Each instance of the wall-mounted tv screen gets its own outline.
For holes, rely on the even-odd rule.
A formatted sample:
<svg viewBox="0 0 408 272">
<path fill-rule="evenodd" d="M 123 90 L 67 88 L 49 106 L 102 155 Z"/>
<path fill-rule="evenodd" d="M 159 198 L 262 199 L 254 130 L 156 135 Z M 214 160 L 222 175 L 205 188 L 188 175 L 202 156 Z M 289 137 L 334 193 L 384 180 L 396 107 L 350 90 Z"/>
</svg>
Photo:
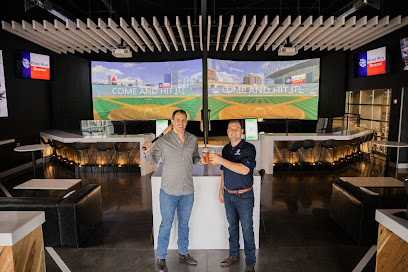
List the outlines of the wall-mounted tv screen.
<svg viewBox="0 0 408 272">
<path fill-rule="evenodd" d="M 189 120 L 201 120 L 202 94 L 202 63 L 201 59 L 183 61 L 139 63 L 107 62 L 92 61 L 92 81 L 93 111 L 95 120 L 147 120 L 170 119 L 174 110 L 178 109 L 182 109 L 187 112 Z"/>
<path fill-rule="evenodd" d="M 5 85 L 4 70 L 3 59 L 2 54 L 2 50 L 0 50 L 0 117 L 8 117 L 7 100 L 6 89 Z"/>
<path fill-rule="evenodd" d="M 24 78 L 35 79 L 50 80 L 50 56 L 46 55 L 39 54 L 27 52 L 21 52 L 21 76 Z"/>
<path fill-rule="evenodd" d="M 389 59 L 387 56 L 386 47 L 379 48 L 360 53 L 358 55 L 357 64 L 358 62 L 357 69 L 357 76 L 360 77 L 370 76 L 384 74 L 389 72 Z"/>
<path fill-rule="evenodd" d="M 408 71 L 408 37 L 407 37 L 400 40 L 400 45 L 402 58 L 404 65 L 403 71 Z"/>
<path fill-rule="evenodd" d="M 208 59 L 208 83 L 210 118 L 212 120 L 241 119 L 259 118 L 270 119 L 294 119 L 317 120 L 319 90 L 320 68 L 320 59 L 313 59 L 286 61 L 235 61 L 212 59 Z"/>
</svg>

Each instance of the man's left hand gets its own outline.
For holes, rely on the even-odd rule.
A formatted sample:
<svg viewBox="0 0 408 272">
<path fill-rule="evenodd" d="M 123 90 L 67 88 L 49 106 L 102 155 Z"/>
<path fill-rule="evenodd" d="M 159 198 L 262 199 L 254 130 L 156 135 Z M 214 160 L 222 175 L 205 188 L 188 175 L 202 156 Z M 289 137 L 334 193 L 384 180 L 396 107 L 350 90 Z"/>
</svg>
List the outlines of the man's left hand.
<svg viewBox="0 0 408 272">
<path fill-rule="evenodd" d="M 208 162 L 205 162 L 205 160 L 203 156 L 202 158 L 201 156 L 200 161 L 203 165 L 208 164 Z"/>
<path fill-rule="evenodd" d="M 210 162 L 213 163 L 218 164 L 222 164 L 223 158 L 219 155 L 215 153 L 210 153 L 209 156 Z"/>
</svg>

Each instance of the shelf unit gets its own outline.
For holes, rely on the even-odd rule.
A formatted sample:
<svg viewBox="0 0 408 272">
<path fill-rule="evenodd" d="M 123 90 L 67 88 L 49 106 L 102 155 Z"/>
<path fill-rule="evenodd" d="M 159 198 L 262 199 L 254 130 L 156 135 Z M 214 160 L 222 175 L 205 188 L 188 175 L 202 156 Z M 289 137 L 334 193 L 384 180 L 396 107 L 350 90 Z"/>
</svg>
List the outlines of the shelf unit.
<svg viewBox="0 0 408 272">
<path fill-rule="evenodd" d="M 366 90 L 350 91 L 346 92 L 345 113 L 354 114 L 359 114 L 360 118 L 360 127 L 374 129 L 375 132 L 374 141 L 388 141 L 389 123 L 391 104 L 391 89 L 378 89 L 376 90 Z M 385 155 L 386 153 L 386 147 L 374 146 L 372 151 L 376 151 Z"/>
</svg>

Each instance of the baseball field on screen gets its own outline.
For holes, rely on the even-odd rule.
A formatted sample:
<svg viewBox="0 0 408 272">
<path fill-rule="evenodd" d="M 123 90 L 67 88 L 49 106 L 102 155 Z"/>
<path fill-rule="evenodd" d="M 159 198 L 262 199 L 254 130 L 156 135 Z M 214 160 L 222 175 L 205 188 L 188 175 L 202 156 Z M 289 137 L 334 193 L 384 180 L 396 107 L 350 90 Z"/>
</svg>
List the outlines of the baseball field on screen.
<svg viewBox="0 0 408 272">
<path fill-rule="evenodd" d="M 277 119 L 285 118 L 294 119 L 317 120 L 317 111 L 318 97 L 306 95 L 264 96 L 260 97 L 238 96 L 213 96 L 209 97 L 210 120 L 222 120 L 240 118 L 254 118 Z M 94 116 L 96 120 L 131 120 L 150 119 L 154 120 L 163 119 L 170 119 L 173 111 L 180 108 L 186 111 L 190 120 L 194 120 L 198 121 L 201 119 L 202 97 L 182 97 L 177 97 L 106 97 L 94 99 L 93 103 L 94 107 Z"/>
<path fill-rule="evenodd" d="M 185 97 L 180 96 L 176 97 L 104 97 L 93 99 L 94 115 L 94 119 L 99 120 L 151 120 L 170 119 L 174 110 L 178 109 L 182 109 L 187 112 L 189 120 L 200 120 L 201 116 L 202 98 L 201 97 L 190 97 L 192 96 Z"/>
<path fill-rule="evenodd" d="M 298 95 L 286 95 L 284 96 L 263 96 L 259 97 L 245 96 L 215 96 L 209 97 L 210 119 L 215 120 L 236 119 L 247 118 L 283 119 L 282 118 L 296 119 L 315 120 L 317 119 L 317 112 L 318 96 Z"/>
</svg>

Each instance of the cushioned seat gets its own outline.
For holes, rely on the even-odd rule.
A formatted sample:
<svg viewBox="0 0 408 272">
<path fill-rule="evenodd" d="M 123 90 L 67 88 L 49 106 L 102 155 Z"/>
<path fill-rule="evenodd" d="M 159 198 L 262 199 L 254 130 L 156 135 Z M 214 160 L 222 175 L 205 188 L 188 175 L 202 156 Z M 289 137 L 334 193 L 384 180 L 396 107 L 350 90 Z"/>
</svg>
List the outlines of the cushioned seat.
<svg viewBox="0 0 408 272">
<path fill-rule="evenodd" d="M 66 198 L 19 197 L 0 197 L 0 210 L 5 211 L 10 210 L 41 211 L 45 211 L 45 222 L 42 226 L 45 246 L 50 246 L 79 247 L 90 235 L 97 226 L 103 222 L 102 198 L 100 185 L 94 184 L 87 184 L 70 195 Z"/>
<path fill-rule="evenodd" d="M 405 188 L 367 188 L 379 194 L 377 195 L 369 194 L 357 187 L 347 182 L 339 181 L 335 181 L 332 185 L 332 190 L 330 208 L 330 216 L 358 245 L 372 245 L 377 243 L 378 229 L 378 224 L 375 220 L 375 209 L 387 209 L 406 208 L 408 199 Z"/>
</svg>

